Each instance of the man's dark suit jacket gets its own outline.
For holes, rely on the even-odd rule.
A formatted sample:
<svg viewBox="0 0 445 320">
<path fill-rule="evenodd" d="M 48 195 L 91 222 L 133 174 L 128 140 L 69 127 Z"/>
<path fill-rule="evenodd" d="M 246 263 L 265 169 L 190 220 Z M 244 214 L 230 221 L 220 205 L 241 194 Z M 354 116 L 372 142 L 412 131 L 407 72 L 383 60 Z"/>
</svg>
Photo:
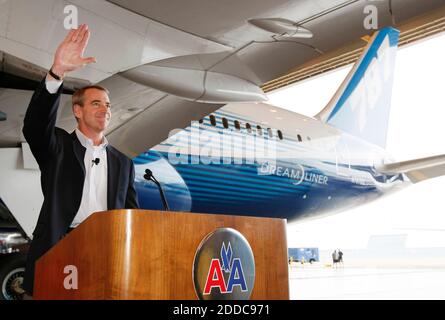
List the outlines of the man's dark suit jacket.
<svg viewBox="0 0 445 320">
<path fill-rule="evenodd" d="M 55 127 L 56 119 L 62 89 L 62 85 L 56 94 L 50 94 L 47 90 L 44 78 L 34 93 L 24 119 L 23 133 L 39 166 L 41 173 L 41 183 L 44 199 L 29 251 L 24 282 L 24 288 L 28 294 L 32 294 L 33 290 L 35 261 L 59 241 L 67 232 L 80 206 L 85 176 L 84 157 L 86 149 L 82 146 L 74 132 L 70 134 L 62 129 Z M 106 148 L 108 172 L 107 177 L 107 205 L 108 209 L 138 208 L 137 196 L 134 185 L 134 166 L 132 161 L 114 148 L 108 145 Z"/>
</svg>

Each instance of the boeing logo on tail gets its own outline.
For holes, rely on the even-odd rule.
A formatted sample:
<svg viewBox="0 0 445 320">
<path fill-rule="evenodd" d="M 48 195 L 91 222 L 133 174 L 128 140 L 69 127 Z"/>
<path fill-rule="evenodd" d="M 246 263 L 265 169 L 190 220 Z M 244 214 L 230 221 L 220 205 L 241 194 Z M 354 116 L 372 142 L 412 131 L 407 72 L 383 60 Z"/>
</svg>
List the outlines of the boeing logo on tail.
<svg viewBox="0 0 445 320">
<path fill-rule="evenodd" d="M 346 132 L 384 148 L 386 144 L 386 137 L 392 91 L 393 73 L 399 35 L 399 31 L 393 28 L 387 27 L 374 34 L 368 46 L 334 96 L 329 103 L 316 117 Z M 380 125 L 380 130 L 375 129 L 376 124 Z"/>
</svg>

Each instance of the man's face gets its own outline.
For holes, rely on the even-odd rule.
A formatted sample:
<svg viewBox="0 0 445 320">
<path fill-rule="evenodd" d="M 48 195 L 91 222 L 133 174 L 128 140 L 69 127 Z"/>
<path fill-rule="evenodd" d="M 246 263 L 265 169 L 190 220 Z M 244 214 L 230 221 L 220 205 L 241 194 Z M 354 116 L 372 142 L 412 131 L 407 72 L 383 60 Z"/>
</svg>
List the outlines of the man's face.
<svg viewBox="0 0 445 320">
<path fill-rule="evenodd" d="M 90 88 L 85 91 L 84 98 L 84 106 L 74 105 L 74 114 L 78 119 L 79 123 L 79 127 L 85 126 L 89 129 L 97 133 L 103 132 L 107 127 L 109 123 L 111 117 L 110 102 L 109 98 L 106 92 L 95 88 Z"/>
</svg>

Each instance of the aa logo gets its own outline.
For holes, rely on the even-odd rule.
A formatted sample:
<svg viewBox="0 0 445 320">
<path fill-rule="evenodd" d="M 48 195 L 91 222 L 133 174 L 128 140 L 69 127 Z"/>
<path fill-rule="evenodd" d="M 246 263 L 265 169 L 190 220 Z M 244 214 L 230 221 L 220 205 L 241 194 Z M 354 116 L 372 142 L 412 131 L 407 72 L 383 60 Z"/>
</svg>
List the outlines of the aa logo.
<svg viewBox="0 0 445 320">
<path fill-rule="evenodd" d="M 229 241 L 227 248 L 223 242 L 221 249 L 221 259 L 212 259 L 211 262 L 203 294 L 208 295 L 211 293 L 212 289 L 219 290 L 219 292 L 224 294 L 233 292 L 233 287 L 240 286 L 241 291 L 245 292 L 248 290 L 242 266 L 241 258 L 233 258 L 231 245 Z M 229 277 L 227 285 L 224 278 L 223 272 L 228 273 Z"/>
<path fill-rule="evenodd" d="M 199 299 L 208 300 L 246 300 L 250 298 L 254 286 L 255 276 L 255 264 L 253 252 L 247 240 L 241 233 L 234 229 L 230 228 L 219 228 L 206 236 L 201 242 L 196 252 L 193 267 L 193 280 L 196 294 Z"/>
</svg>

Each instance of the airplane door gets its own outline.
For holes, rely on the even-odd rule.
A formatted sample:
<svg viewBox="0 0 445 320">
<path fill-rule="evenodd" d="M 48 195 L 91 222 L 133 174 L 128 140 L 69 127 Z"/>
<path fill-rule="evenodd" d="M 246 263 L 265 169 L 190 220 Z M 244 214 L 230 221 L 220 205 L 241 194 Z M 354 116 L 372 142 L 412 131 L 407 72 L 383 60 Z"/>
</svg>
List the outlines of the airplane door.
<svg viewBox="0 0 445 320">
<path fill-rule="evenodd" d="M 336 170 L 338 175 L 341 176 L 346 177 L 350 177 L 351 175 L 350 158 L 350 154 L 349 149 L 347 145 L 344 141 L 339 141 L 336 147 Z"/>
</svg>

